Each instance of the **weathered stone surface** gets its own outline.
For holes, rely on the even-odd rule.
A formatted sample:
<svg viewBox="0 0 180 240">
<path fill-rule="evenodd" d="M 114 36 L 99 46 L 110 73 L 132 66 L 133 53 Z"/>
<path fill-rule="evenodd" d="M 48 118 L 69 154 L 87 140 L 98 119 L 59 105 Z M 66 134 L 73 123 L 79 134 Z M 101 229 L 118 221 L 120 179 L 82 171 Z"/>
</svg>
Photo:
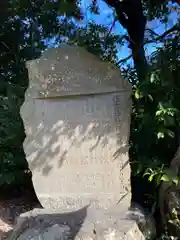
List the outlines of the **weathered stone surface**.
<svg viewBox="0 0 180 240">
<path fill-rule="evenodd" d="M 130 204 L 131 195 L 130 182 L 130 167 L 128 161 L 128 146 L 131 108 L 131 88 L 129 84 L 121 78 L 119 69 L 109 64 L 103 62 L 91 54 L 79 47 L 65 46 L 58 49 L 49 49 L 40 59 L 28 63 L 29 79 L 29 87 L 26 93 L 25 101 L 21 109 L 21 114 L 24 122 L 27 137 L 24 143 L 24 147 L 28 162 L 33 175 L 33 182 L 36 193 L 42 205 L 46 208 L 60 208 L 61 210 L 74 208 L 78 209 L 88 204 L 101 207 L 108 207 L 113 204 L 121 202 L 123 198 L 127 210 Z"/>
<path fill-rule="evenodd" d="M 38 98 L 50 98 L 62 96 L 83 95 L 108 93 L 126 90 L 131 90 L 131 87 L 129 83 L 121 78 L 120 71 L 115 65 L 105 62 L 101 61 L 94 55 L 88 52 L 83 48 L 75 46 L 64 45 L 63 47 L 54 49 L 49 49 L 45 51 L 40 59 L 30 61 L 26 64 L 29 72 L 30 81 L 30 85 L 29 92 L 31 96 L 29 97 Z"/>
<path fill-rule="evenodd" d="M 36 209 L 30 212 L 21 215 L 18 220 L 16 227 L 12 235 L 7 239 L 12 240 L 29 240 L 27 239 L 36 240 L 65 240 L 69 239 L 82 240 L 105 240 L 103 239 L 112 240 L 118 239 L 131 240 L 144 240 L 144 237 L 133 220 L 129 219 L 123 211 L 117 205 L 115 209 L 110 209 L 106 211 L 102 209 L 97 209 L 94 212 L 94 208 L 86 207 L 80 210 L 69 213 L 59 214 L 57 209 L 55 212 L 41 209 Z"/>
<path fill-rule="evenodd" d="M 36 228 L 30 229 L 32 228 L 27 229 L 18 236 L 17 240 L 29 240 L 27 239 L 36 240 L 60 240 L 65 239 L 63 240 L 71 239 L 70 234 L 70 228 L 66 225 L 60 225 L 56 224 L 50 227 L 44 228 L 39 227 L 41 228 Z"/>
</svg>

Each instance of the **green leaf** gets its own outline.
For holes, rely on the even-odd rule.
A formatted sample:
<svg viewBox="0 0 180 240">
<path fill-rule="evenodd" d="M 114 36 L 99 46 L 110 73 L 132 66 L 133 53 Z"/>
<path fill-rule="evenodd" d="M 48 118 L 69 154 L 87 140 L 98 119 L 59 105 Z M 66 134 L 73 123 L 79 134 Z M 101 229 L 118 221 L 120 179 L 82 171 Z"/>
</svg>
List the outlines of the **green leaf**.
<svg viewBox="0 0 180 240">
<path fill-rule="evenodd" d="M 146 175 L 153 175 L 154 173 L 154 172 L 151 168 L 147 168 L 144 174 L 143 175 L 144 178 Z"/>
<path fill-rule="evenodd" d="M 172 181 L 172 182 L 177 186 L 179 182 L 179 178 L 177 176 L 173 178 Z"/>
<path fill-rule="evenodd" d="M 164 133 L 162 132 L 158 132 L 157 137 L 158 139 L 163 138 L 164 138 Z"/>
<path fill-rule="evenodd" d="M 176 174 L 172 169 L 167 168 L 165 169 L 164 170 L 164 174 L 168 176 L 169 180 L 173 182 L 172 183 L 176 184 L 177 186 L 179 182 L 179 178 Z"/>
<path fill-rule="evenodd" d="M 158 110 L 157 112 L 156 110 L 156 116 L 158 116 L 162 114 L 162 110 Z"/>
<path fill-rule="evenodd" d="M 173 208 L 172 210 L 172 214 L 176 216 L 177 215 L 177 211 L 176 208 Z"/>
<path fill-rule="evenodd" d="M 150 81 L 151 83 L 155 82 L 156 78 L 156 74 L 154 73 L 152 73 L 150 77 Z"/>
<path fill-rule="evenodd" d="M 164 174 L 163 175 L 161 178 L 161 181 L 165 181 L 166 182 L 170 181 L 170 179 L 168 175 Z"/>
<path fill-rule="evenodd" d="M 151 182 L 153 180 L 154 176 L 153 174 L 149 176 L 148 180 Z"/>
<path fill-rule="evenodd" d="M 149 97 L 150 101 L 153 101 L 153 99 L 152 95 L 148 94 L 148 99 Z"/>
<path fill-rule="evenodd" d="M 163 106 L 162 102 L 159 102 L 159 108 L 160 110 L 164 110 L 164 106 Z"/>
<path fill-rule="evenodd" d="M 168 222 L 172 224 L 172 225 L 176 225 L 173 220 L 168 220 Z"/>
<path fill-rule="evenodd" d="M 172 139 L 175 135 L 174 132 L 173 132 L 169 130 L 167 130 L 168 137 L 169 135 Z"/>
<path fill-rule="evenodd" d="M 135 98 L 137 99 L 141 99 L 143 96 L 139 89 L 138 88 L 135 92 Z"/>
</svg>

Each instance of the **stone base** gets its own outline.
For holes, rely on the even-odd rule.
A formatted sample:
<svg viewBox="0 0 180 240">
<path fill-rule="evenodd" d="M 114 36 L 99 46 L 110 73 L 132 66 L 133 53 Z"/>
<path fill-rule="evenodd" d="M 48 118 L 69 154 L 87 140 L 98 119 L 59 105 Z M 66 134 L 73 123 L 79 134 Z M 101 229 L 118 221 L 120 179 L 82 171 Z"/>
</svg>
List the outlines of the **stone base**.
<svg viewBox="0 0 180 240">
<path fill-rule="evenodd" d="M 61 213 L 57 210 L 37 209 L 27 212 L 23 214 L 18 218 L 17 223 L 12 233 L 7 239 L 10 240 L 29 240 L 27 239 L 36 240 L 73 240 L 71 239 L 80 240 L 101 240 L 105 239 L 110 240 L 120 239 L 129 240 L 144 240 L 145 238 L 139 229 L 135 221 L 130 219 L 127 215 L 122 206 L 119 210 L 117 206 L 107 210 L 99 209 L 95 209 L 90 206 L 87 206 L 77 211 Z"/>
</svg>

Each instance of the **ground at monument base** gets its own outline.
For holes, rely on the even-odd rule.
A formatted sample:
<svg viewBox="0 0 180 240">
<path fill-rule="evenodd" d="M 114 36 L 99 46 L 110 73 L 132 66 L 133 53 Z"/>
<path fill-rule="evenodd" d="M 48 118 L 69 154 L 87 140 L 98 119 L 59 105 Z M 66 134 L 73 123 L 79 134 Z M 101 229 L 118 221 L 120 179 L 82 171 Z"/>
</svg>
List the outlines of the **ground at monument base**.
<svg viewBox="0 0 180 240">
<path fill-rule="evenodd" d="M 8 236 L 7 240 L 29 240 L 27 239 L 36 240 L 93 240 L 105 240 L 103 239 L 112 240 L 120 239 L 127 240 L 143 240 L 145 239 L 143 235 L 140 231 L 135 221 L 132 220 L 127 217 L 126 212 L 118 207 L 107 210 L 97 209 L 91 208 L 91 206 L 87 206 L 77 211 L 62 213 L 57 210 L 37 209 L 21 214 L 13 231 L 10 236 Z"/>
<path fill-rule="evenodd" d="M 8 233 L 12 231 L 16 223 L 16 219 L 19 215 L 23 213 L 31 210 L 36 207 L 41 207 L 37 199 L 33 196 L 30 196 L 33 194 L 31 193 L 27 194 L 23 194 L 22 196 L 16 197 L 12 197 L 3 198 L 1 193 L 0 206 L 0 240 L 4 240 L 8 238 L 7 237 Z"/>
</svg>

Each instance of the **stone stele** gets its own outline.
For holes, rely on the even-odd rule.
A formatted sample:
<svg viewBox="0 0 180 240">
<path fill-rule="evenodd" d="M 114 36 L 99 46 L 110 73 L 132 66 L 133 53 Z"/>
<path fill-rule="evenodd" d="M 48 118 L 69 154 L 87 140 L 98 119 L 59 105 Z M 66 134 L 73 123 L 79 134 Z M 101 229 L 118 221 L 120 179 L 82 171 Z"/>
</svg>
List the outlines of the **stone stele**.
<svg viewBox="0 0 180 240">
<path fill-rule="evenodd" d="M 59 209 L 79 209 L 89 204 L 99 207 L 106 208 L 117 203 L 122 204 L 123 208 L 127 210 L 130 205 L 131 196 L 130 181 L 130 166 L 128 160 L 128 148 L 131 108 L 131 85 L 121 77 L 120 70 L 112 64 L 102 61 L 97 57 L 82 48 L 77 46 L 63 45 L 62 47 L 48 50 L 44 52 L 40 58 L 28 62 L 27 66 L 29 74 L 29 86 L 25 95 L 25 101 L 21 109 L 21 115 L 24 121 L 26 136 L 24 143 L 24 148 L 29 166 L 32 173 L 33 184 L 38 198 L 44 208 Z"/>
</svg>

